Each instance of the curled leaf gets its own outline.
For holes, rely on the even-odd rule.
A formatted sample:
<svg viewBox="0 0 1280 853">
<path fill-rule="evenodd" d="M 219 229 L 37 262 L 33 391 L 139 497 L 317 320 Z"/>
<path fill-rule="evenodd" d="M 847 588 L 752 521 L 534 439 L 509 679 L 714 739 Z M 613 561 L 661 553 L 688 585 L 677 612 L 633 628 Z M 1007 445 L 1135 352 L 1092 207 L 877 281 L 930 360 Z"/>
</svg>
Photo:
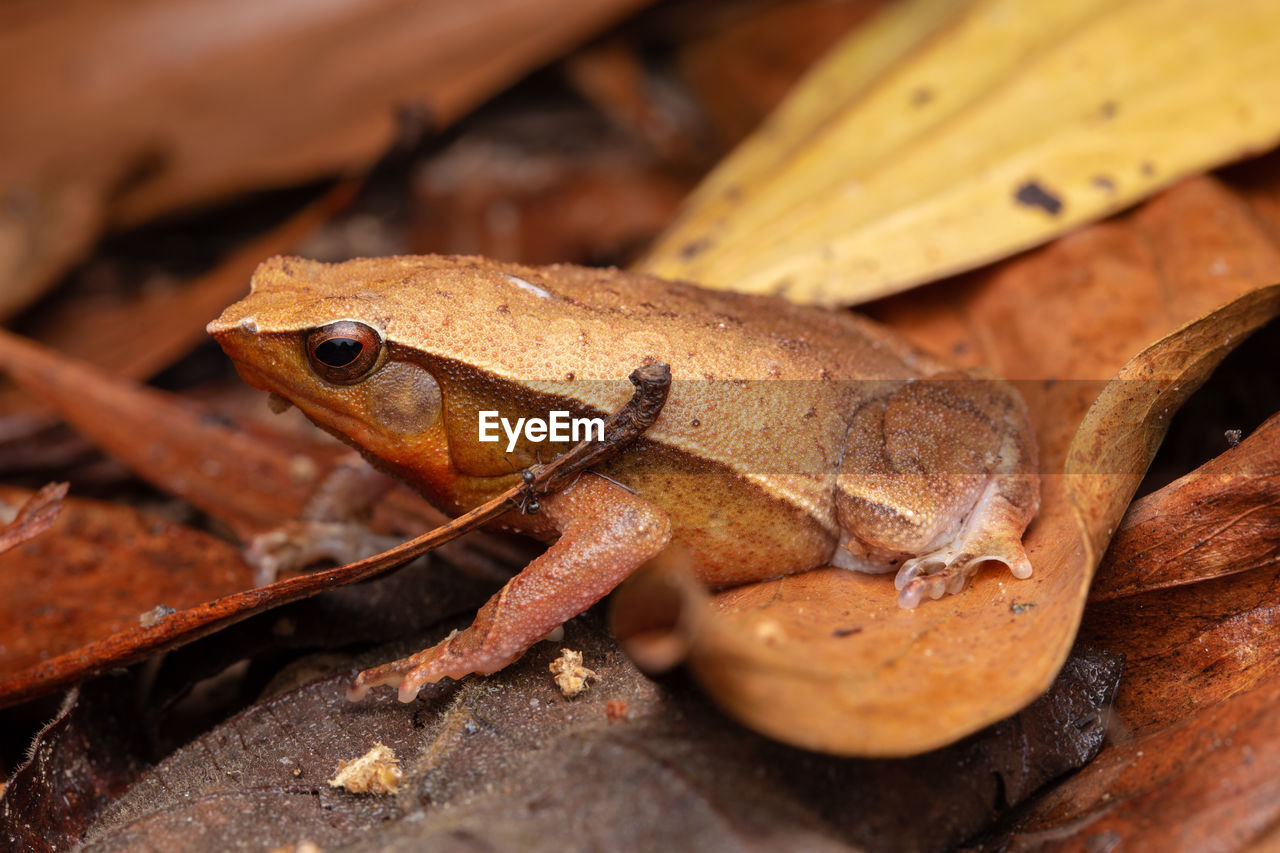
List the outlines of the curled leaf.
<svg viewBox="0 0 1280 853">
<path fill-rule="evenodd" d="M 1280 141 L 1280 52 L 1274 49 L 1280 6 L 1270 0 L 1226 4 L 1195 0 L 1154 0 L 1054 2 L 916 0 L 891 7 L 879 20 L 858 30 L 812 73 L 758 134 L 720 166 L 641 265 L 648 272 L 746 292 L 779 294 L 798 301 L 837 304 L 865 301 L 1010 255 L 1115 211 L 1183 177 L 1267 148 Z"/>
<path fill-rule="evenodd" d="M 1047 689 L 1076 635 L 1093 572 L 1176 408 L 1242 338 L 1280 312 L 1280 287 L 1256 288 L 1262 275 L 1280 279 L 1280 252 L 1233 196 L 1211 181 L 1191 181 L 1122 220 L 1100 225 L 983 275 L 939 290 L 915 292 L 876 307 L 880 316 L 916 342 L 1012 377 L 1028 402 L 1041 450 L 1042 509 L 1024 540 L 1034 568 L 1034 577 L 1020 582 L 996 571 L 983 571 L 967 591 L 905 612 L 894 604 L 892 586 L 883 579 L 829 568 L 707 595 L 681 581 L 678 565 L 624 587 L 615 598 L 615 625 L 627 651 L 655 670 L 683 659 L 723 708 L 747 724 L 789 743 L 849 755 L 906 755 L 949 743 L 1015 711 Z M 1097 297 L 1094 311 L 1067 310 Z"/>
<path fill-rule="evenodd" d="M 986 849 L 997 850 L 1090 850 L 1152 845 L 1180 849 L 1273 849 L 1257 840 L 1270 833 L 1272 842 L 1280 812 L 1275 783 L 1280 773 L 1280 720 L 1274 712 L 1280 697 L 1279 639 L 1275 630 L 1280 602 L 1280 569 L 1273 567 L 1090 605 L 1080 640 L 1091 647 L 1124 651 L 1128 662 L 1115 707 L 1109 743 L 1095 761 L 1040 798 Z"/>
<path fill-rule="evenodd" d="M 1128 509 L 1104 558 L 1089 599 L 1099 601 L 1275 565 L 1280 558 L 1280 416 L 1273 416 L 1237 447 L 1227 451 L 1174 483 L 1137 501 Z"/>
</svg>

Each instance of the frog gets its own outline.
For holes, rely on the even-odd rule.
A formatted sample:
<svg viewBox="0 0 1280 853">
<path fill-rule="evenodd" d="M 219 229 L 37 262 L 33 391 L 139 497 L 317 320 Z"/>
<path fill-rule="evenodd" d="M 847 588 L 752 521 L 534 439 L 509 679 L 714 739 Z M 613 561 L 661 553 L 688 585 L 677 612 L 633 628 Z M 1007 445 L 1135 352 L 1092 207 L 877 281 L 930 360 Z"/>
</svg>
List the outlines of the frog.
<svg viewBox="0 0 1280 853">
<path fill-rule="evenodd" d="M 1017 579 L 1033 573 L 1022 539 L 1039 506 L 1036 441 L 1027 408 L 1015 388 L 986 371 L 954 368 L 865 316 L 612 269 L 570 265 L 530 266 L 470 256 L 428 255 L 353 259 L 335 264 L 281 256 L 264 261 L 252 276 L 250 293 L 207 326 L 246 383 L 298 408 L 313 422 L 356 449 L 376 469 L 408 483 L 444 512 L 461 514 L 521 482 L 522 472 L 569 449 L 564 436 L 526 430 L 480 440 L 497 415 L 515 424 L 559 411 L 589 420 L 616 412 L 632 394 L 627 378 L 638 365 L 667 363 L 672 383 L 663 409 L 644 435 L 533 507 L 514 507 L 493 524 L 548 544 L 481 607 L 470 626 L 412 656 L 359 673 L 349 695 L 359 700 L 375 685 L 398 686 L 398 699 L 410 703 L 427 684 L 501 671 L 555 629 L 600 601 L 640 566 L 674 556 L 709 589 L 720 589 L 826 567 L 896 575 L 887 592 L 905 609 L 961 591 L 984 564 L 1002 565 Z"/>
</svg>

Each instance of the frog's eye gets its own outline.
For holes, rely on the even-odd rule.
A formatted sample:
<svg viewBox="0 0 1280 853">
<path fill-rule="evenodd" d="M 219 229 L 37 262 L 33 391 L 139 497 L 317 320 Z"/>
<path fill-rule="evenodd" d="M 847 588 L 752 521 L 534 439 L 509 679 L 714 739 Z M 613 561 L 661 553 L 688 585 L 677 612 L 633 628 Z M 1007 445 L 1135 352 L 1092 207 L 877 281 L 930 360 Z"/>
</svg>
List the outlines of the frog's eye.
<svg viewBox="0 0 1280 853">
<path fill-rule="evenodd" d="M 308 335 L 305 342 L 306 354 L 313 370 L 327 381 L 338 384 L 350 384 L 361 380 L 371 373 L 380 364 L 383 347 L 382 337 L 376 330 L 366 324 L 351 320 L 340 320 L 312 330 Z"/>
</svg>

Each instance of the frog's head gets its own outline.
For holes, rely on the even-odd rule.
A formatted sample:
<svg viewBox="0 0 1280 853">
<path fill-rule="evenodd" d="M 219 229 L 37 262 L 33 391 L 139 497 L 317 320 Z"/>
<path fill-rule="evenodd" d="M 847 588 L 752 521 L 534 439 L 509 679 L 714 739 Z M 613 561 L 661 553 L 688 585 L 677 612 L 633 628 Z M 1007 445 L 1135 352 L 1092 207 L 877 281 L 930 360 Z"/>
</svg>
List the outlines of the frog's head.
<svg viewBox="0 0 1280 853">
<path fill-rule="evenodd" d="M 414 354 L 388 341 L 385 306 L 375 291 L 332 280 L 330 265 L 290 258 L 273 258 L 256 270 L 250 295 L 231 306 L 206 327 L 251 386 L 270 392 L 277 404 L 293 403 L 312 421 L 412 480 L 430 476 L 430 470 L 447 467 L 448 443 L 441 425 L 443 403 L 440 385 Z"/>
</svg>

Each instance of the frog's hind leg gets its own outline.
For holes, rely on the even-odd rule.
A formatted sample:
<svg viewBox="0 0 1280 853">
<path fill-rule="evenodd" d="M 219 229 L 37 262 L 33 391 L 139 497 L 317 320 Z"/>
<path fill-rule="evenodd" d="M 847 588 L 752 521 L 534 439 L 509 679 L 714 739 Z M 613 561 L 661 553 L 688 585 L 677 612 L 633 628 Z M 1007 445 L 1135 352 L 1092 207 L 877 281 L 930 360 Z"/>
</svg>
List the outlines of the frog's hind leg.
<svg viewBox="0 0 1280 853">
<path fill-rule="evenodd" d="M 899 568 L 895 581 L 901 607 L 913 608 L 927 595 L 934 599 L 963 590 L 966 581 L 986 561 L 1002 562 L 1018 577 L 1029 577 L 1032 568 L 1020 541 L 1039 505 L 1035 442 L 1023 402 L 1011 386 L 995 378 L 973 373 L 948 373 L 910 382 L 885 398 L 870 403 L 854 414 L 837 484 L 837 511 L 844 538 L 836 563 L 867 571 L 862 563 Z"/>
<path fill-rule="evenodd" d="M 611 482 L 588 474 L 566 489 L 542 500 L 542 515 L 550 529 L 561 533 L 560 538 L 509 582 L 481 608 L 471 626 L 410 657 L 361 672 L 347 696 L 357 701 L 374 685 L 399 685 L 399 700 L 411 702 L 423 686 L 448 677 L 459 679 L 470 673 L 492 674 L 516 660 L 534 643 L 605 596 L 632 571 L 663 549 L 670 539 L 670 520 L 659 507 Z"/>
</svg>

